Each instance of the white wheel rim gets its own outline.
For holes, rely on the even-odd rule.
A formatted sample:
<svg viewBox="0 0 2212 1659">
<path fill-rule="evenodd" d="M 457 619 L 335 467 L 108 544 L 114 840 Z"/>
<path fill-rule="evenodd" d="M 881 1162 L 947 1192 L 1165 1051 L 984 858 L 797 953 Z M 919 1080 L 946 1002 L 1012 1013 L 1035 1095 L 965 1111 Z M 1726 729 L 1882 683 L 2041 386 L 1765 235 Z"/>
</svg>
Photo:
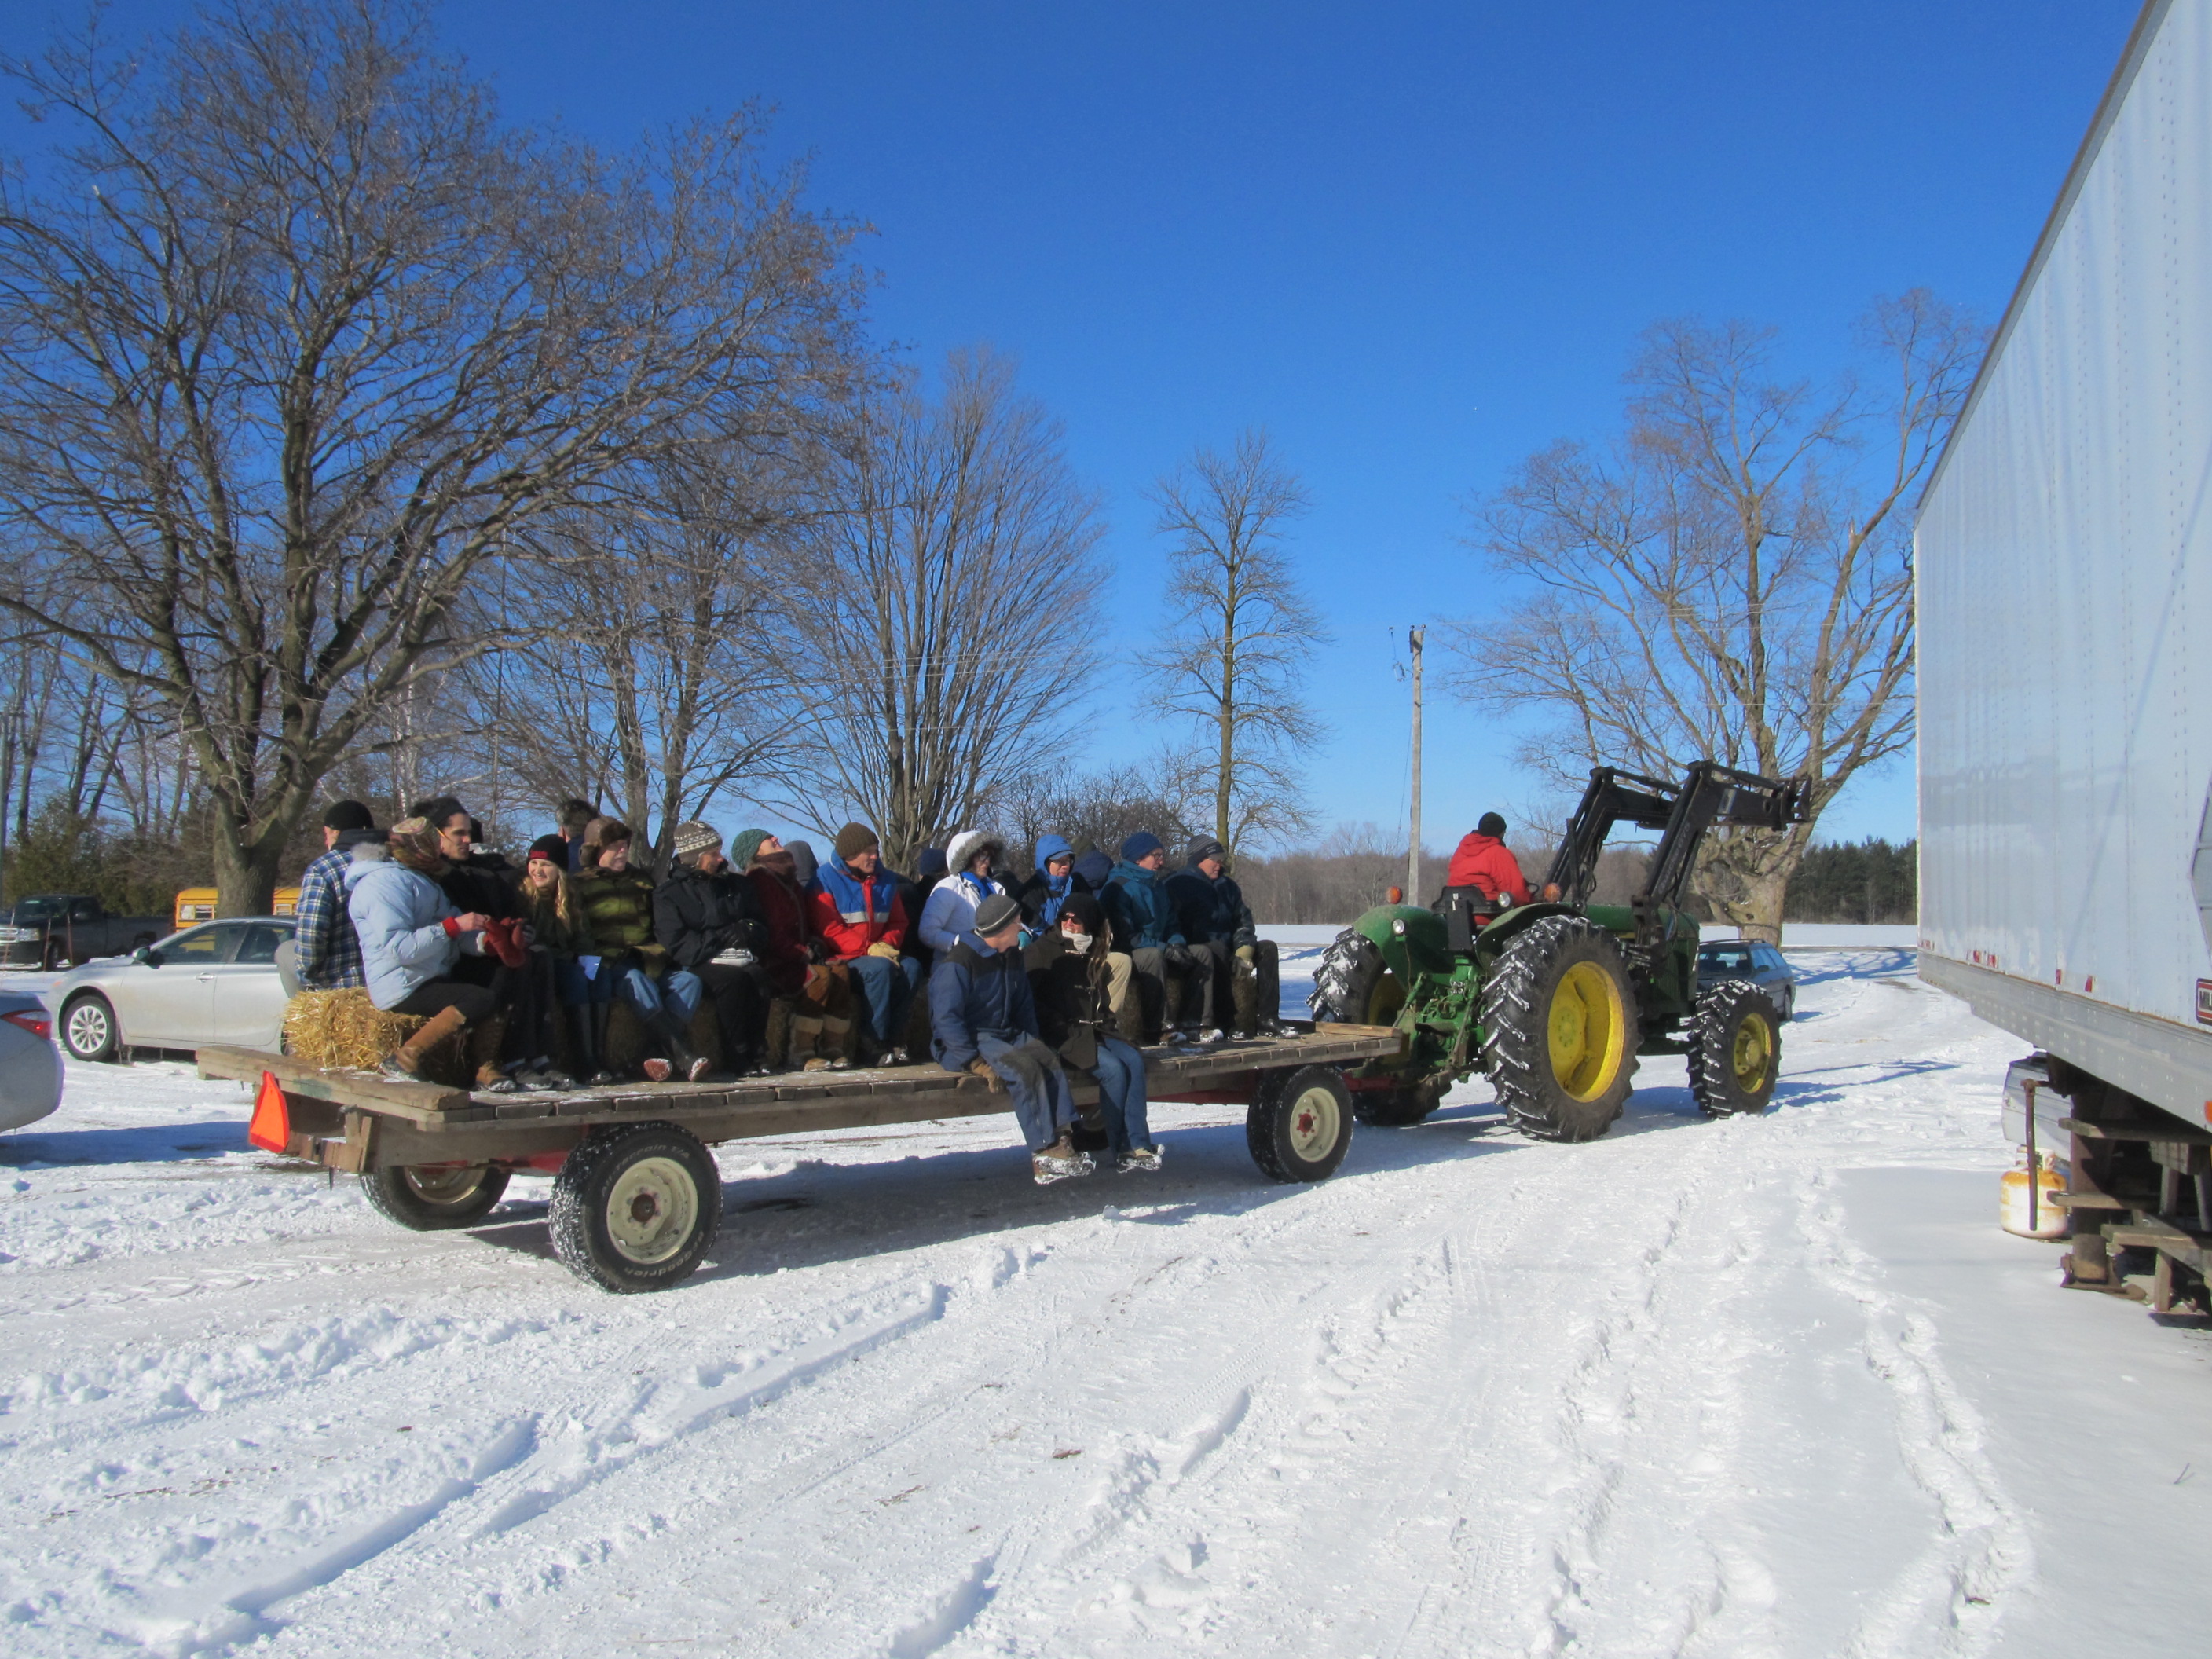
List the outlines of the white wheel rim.
<svg viewBox="0 0 2212 1659">
<path fill-rule="evenodd" d="M 423 1202 L 434 1206 L 454 1206 L 472 1200 L 481 1187 L 487 1170 L 482 1166 L 463 1166 L 448 1169 L 405 1167 L 402 1170 L 403 1179 L 413 1194 Z"/>
<path fill-rule="evenodd" d="M 691 1173 L 674 1158 L 657 1157 L 642 1159 L 623 1170 L 611 1186 L 605 1208 L 609 1240 L 625 1258 L 641 1265 L 655 1265 L 678 1254 L 690 1237 L 699 1214 L 699 1194 Z"/>
<path fill-rule="evenodd" d="M 108 1023 L 106 1012 L 96 1005 L 82 1004 L 70 1012 L 68 1026 L 70 1047 L 80 1055 L 96 1053 L 106 1045 L 108 1038 Z"/>
<path fill-rule="evenodd" d="M 1288 1106 L 1288 1127 L 1291 1149 L 1303 1162 L 1318 1162 L 1334 1146 L 1340 1134 L 1340 1109 L 1334 1091 L 1318 1084 L 1301 1092 Z"/>
</svg>

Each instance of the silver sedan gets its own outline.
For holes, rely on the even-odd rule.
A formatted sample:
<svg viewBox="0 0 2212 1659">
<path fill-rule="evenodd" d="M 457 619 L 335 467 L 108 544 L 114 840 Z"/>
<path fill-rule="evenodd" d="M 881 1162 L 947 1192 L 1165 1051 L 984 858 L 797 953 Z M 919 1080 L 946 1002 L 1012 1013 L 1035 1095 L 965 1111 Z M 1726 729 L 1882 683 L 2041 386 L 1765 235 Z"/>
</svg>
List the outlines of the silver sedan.
<svg viewBox="0 0 2212 1659">
<path fill-rule="evenodd" d="M 223 919 L 188 928 L 125 957 L 106 958 L 61 975 L 46 997 L 56 1015 L 61 1047 L 74 1059 L 90 1062 L 114 1060 L 127 1048 L 191 1049 L 216 1044 L 279 1052 L 284 1010 L 292 988 L 289 964 L 295 924 L 289 917 Z"/>
<path fill-rule="evenodd" d="M 58 1106 L 62 1091 L 62 1066 L 50 1037 L 51 1015 L 36 996 L 10 988 L 0 989 L 0 1130 L 17 1128 L 51 1115 Z"/>
</svg>

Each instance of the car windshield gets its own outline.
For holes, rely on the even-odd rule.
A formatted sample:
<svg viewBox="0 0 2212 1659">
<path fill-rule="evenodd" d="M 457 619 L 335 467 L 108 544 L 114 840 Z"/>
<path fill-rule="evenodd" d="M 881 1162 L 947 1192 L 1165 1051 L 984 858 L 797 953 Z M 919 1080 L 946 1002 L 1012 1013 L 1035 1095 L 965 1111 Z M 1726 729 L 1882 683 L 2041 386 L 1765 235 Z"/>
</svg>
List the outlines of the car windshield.
<svg viewBox="0 0 2212 1659">
<path fill-rule="evenodd" d="M 231 931 L 219 925 L 203 925 L 171 936 L 152 947 L 165 960 L 185 960 L 203 963 L 213 962 L 220 958 Z"/>
<path fill-rule="evenodd" d="M 1740 947 L 1709 948 L 1700 951 L 1701 965 L 1709 969 L 1748 970 L 1754 965 L 1749 949 Z"/>
<path fill-rule="evenodd" d="M 23 899 L 15 906 L 12 915 L 13 924 L 19 926 L 35 926 L 58 919 L 65 908 L 65 899 L 59 896 L 34 896 Z"/>
</svg>

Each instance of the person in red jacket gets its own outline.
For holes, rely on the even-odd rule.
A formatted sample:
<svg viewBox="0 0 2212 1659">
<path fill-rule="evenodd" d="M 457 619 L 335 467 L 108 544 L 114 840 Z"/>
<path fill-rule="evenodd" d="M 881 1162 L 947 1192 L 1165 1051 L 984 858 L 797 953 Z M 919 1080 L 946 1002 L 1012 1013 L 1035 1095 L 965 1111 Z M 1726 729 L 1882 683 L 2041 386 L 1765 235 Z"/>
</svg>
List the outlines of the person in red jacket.
<svg viewBox="0 0 2212 1659">
<path fill-rule="evenodd" d="M 1482 815 L 1476 830 L 1461 842 L 1452 858 L 1447 875 L 1446 888 L 1472 888 L 1493 903 L 1508 898 L 1514 906 L 1529 903 L 1531 896 L 1516 858 L 1503 840 L 1507 826 L 1502 816 L 1493 811 Z"/>
<path fill-rule="evenodd" d="M 827 944 L 833 960 L 844 963 L 867 1010 L 875 1054 L 898 1066 L 909 1063 L 903 1040 L 908 1010 L 921 980 L 921 963 L 901 951 L 909 925 L 896 876 L 883 866 L 878 836 L 869 826 L 850 822 L 836 836 L 834 858 L 820 866 L 810 899 L 817 932 Z"/>
</svg>

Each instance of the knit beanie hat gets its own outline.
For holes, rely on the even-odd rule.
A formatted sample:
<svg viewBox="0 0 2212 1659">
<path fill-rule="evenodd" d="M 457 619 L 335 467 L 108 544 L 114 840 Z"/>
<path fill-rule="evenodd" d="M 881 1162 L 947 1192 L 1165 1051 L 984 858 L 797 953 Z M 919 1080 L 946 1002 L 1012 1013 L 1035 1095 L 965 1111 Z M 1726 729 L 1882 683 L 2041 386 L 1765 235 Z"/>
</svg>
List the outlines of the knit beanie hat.
<svg viewBox="0 0 2212 1659">
<path fill-rule="evenodd" d="M 1187 864 L 1193 868 L 1208 858 L 1226 860 L 1225 850 L 1218 841 L 1210 836 L 1201 836 L 1193 839 L 1187 848 Z"/>
<path fill-rule="evenodd" d="M 550 834 L 536 839 L 529 848 L 526 863 L 530 860 L 544 860 L 565 870 L 568 863 L 568 842 L 557 834 Z"/>
<path fill-rule="evenodd" d="M 628 842 L 632 839 L 632 833 L 629 827 L 616 818 L 603 816 L 592 820 L 585 830 L 584 843 L 587 853 L 595 853 L 599 850 L 618 843 Z"/>
<path fill-rule="evenodd" d="M 1507 828 L 1506 821 L 1497 812 L 1492 811 L 1483 814 L 1477 825 L 1477 833 L 1495 838 L 1503 838 Z"/>
<path fill-rule="evenodd" d="M 1091 895 L 1079 892 L 1070 895 L 1062 903 L 1060 913 L 1060 920 L 1073 918 L 1080 923 L 1084 932 L 1096 936 L 1103 931 L 1103 910 L 1097 900 Z"/>
<path fill-rule="evenodd" d="M 856 822 L 850 822 L 842 828 L 835 838 L 834 848 L 836 856 L 842 860 L 848 860 L 866 850 L 880 847 L 879 837 L 872 829 Z"/>
<path fill-rule="evenodd" d="M 681 858 L 719 849 L 722 843 L 721 834 L 711 825 L 697 821 L 683 821 L 677 825 L 673 835 L 672 851 L 677 857 Z"/>
<path fill-rule="evenodd" d="M 439 830 L 426 817 L 406 818 L 388 830 L 387 844 L 391 856 L 397 861 L 412 869 L 432 873 L 447 865 L 440 846 Z"/>
<path fill-rule="evenodd" d="M 740 872 L 750 867 L 762 844 L 771 836 L 767 830 L 757 829 L 749 829 L 741 831 L 732 839 L 730 856 L 732 866 Z"/>
<path fill-rule="evenodd" d="M 925 880 L 933 876 L 942 877 L 949 872 L 945 850 L 926 846 L 918 851 L 915 856 L 915 873 L 918 878 Z"/>
<path fill-rule="evenodd" d="M 1121 856 L 1125 862 L 1134 863 L 1162 848 L 1164 844 L 1158 836 L 1148 831 L 1140 830 L 1128 836 L 1121 845 Z"/>
<path fill-rule="evenodd" d="M 1021 913 L 1018 902 L 1008 895 L 998 894 L 984 899 L 975 910 L 973 928 L 979 937 L 987 938 L 1020 919 Z"/>
<path fill-rule="evenodd" d="M 374 828 L 374 815 L 366 805 L 352 799 L 342 799 L 332 804 L 326 811 L 323 822 L 325 828 L 342 832 L 365 830 Z"/>
</svg>

